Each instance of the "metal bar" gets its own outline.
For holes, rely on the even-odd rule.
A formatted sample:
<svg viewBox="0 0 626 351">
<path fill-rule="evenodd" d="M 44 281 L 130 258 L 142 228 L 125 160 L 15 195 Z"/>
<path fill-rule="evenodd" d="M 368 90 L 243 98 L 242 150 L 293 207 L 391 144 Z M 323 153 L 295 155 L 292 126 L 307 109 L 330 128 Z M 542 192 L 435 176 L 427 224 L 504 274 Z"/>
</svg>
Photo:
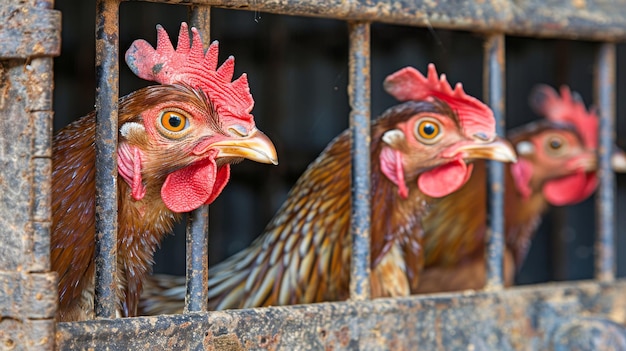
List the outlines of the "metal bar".
<svg viewBox="0 0 626 351">
<path fill-rule="evenodd" d="M 487 189 L 488 197 L 488 230 L 485 238 L 487 247 L 486 252 L 486 289 L 501 289 L 503 285 L 503 261 L 504 239 L 504 164 L 496 161 L 488 161 L 488 185 Z M 485 44 L 484 73 L 484 96 L 487 103 L 492 108 L 496 122 L 496 133 L 503 137 L 505 133 L 505 81 L 504 77 L 505 65 L 505 38 L 503 34 L 494 34 L 487 37 Z"/>
<path fill-rule="evenodd" d="M 352 202 L 351 225 L 352 248 L 350 289 L 350 299 L 355 300 L 365 300 L 370 298 L 370 219 L 371 215 L 370 196 L 370 58 L 370 24 L 361 22 L 349 23 L 350 40 L 349 59 L 350 73 L 348 91 L 351 109 L 350 116 L 350 126 L 352 138 Z"/>
<path fill-rule="evenodd" d="M 209 252 L 208 247 L 209 206 L 205 205 L 195 210 L 189 215 L 188 220 L 186 242 L 186 288 L 185 307 L 184 312 L 203 312 L 208 310 L 208 266 L 209 262 L 208 257 Z M 202 34 L 203 45 L 206 51 L 210 42 L 210 7 L 206 6 L 192 6 L 189 12 L 189 16 L 191 25 L 201 30 Z"/>
<path fill-rule="evenodd" d="M 118 33 L 119 21 L 119 0 L 96 0 L 96 79 L 97 83 L 96 92 L 96 138 L 95 142 L 96 158 L 96 171 L 95 175 L 96 193 L 96 212 L 95 216 L 96 226 L 95 255 L 95 312 L 97 318 L 114 318 L 116 314 L 116 308 L 117 234 L 118 223 L 117 216 L 118 203 L 117 180 L 118 105 L 119 87 L 119 37 Z"/>
<path fill-rule="evenodd" d="M 178 315 L 100 320 L 58 324 L 56 338 L 57 350 L 106 350 L 318 350 L 415 350 L 419 344 L 419 350 L 566 350 L 571 348 L 554 346 L 556 334 L 565 325 L 580 318 L 611 316 L 615 322 L 603 324 L 603 328 L 587 336 L 587 347 L 579 348 L 602 350 L 623 349 L 624 335 L 612 334 L 618 324 L 626 321 L 622 308 L 626 302 L 626 281 L 619 280 L 611 285 L 594 282 L 578 282 L 567 284 L 545 284 L 541 286 L 512 288 L 497 292 L 469 291 L 459 294 L 439 294 L 435 296 L 416 296 L 345 303 L 339 302 L 280 307 L 245 309 Z M 580 339 L 587 333 L 580 327 L 571 337 Z M 623 346 L 608 347 L 610 336 L 617 337 L 614 342 Z"/>
<path fill-rule="evenodd" d="M 595 248 L 595 278 L 601 281 L 613 281 L 615 277 L 615 195 L 616 189 L 615 176 L 611 166 L 611 156 L 615 140 L 615 125 L 616 53 L 615 43 L 602 43 L 599 48 L 596 65 L 595 87 L 596 99 L 599 110 L 598 176 L 599 180 L 599 185 L 596 197 L 597 233 Z"/>
<path fill-rule="evenodd" d="M 0 132 L 0 348 L 4 350 L 54 350 L 57 307 L 58 303 L 57 274 L 50 271 L 51 185 L 52 162 L 51 158 L 53 103 L 53 56 L 58 56 L 60 49 L 61 19 L 51 0 L 32 1 L 4 0 L 0 4 L 0 115 L 3 121 L 13 119 L 19 123 L 1 123 Z"/>
<path fill-rule="evenodd" d="M 195 27 L 201 30 L 202 35 L 203 45 L 206 50 L 210 44 L 211 40 L 210 34 L 211 16 L 211 6 L 191 6 L 189 9 L 189 14 L 190 24 Z"/>
<path fill-rule="evenodd" d="M 208 311 L 208 233 L 209 217 L 208 205 L 205 205 L 190 213 L 188 219 L 186 245 L 186 264 L 187 268 L 186 273 L 186 280 L 185 313 L 189 312 Z"/>
<path fill-rule="evenodd" d="M 189 5 L 194 4 L 233 9 L 291 15 L 330 18 L 341 20 L 378 22 L 434 28 L 464 30 L 489 33 L 498 32 L 511 35 L 594 40 L 626 40 L 626 3 L 620 0 L 590 1 L 559 1 L 558 7 L 546 7 L 543 0 L 506 1 L 498 0 L 474 1 L 446 1 L 432 2 L 428 1 L 360 0 L 268 0 L 264 1 L 252 0 L 127 0 Z"/>
<path fill-rule="evenodd" d="M 39 6 L 35 7 L 31 7 L 25 4 L 14 4 L 9 1 L 3 1 L 0 5 L 0 16 L 3 20 L 3 24 L 0 31 L 0 35 L 2 42 L 0 46 L 0 56 L 2 59 L 13 58 L 27 58 L 47 56 L 57 56 L 60 54 L 61 42 L 61 34 L 59 29 L 61 24 L 61 12 L 48 8 L 46 2 L 41 1 Z"/>
</svg>

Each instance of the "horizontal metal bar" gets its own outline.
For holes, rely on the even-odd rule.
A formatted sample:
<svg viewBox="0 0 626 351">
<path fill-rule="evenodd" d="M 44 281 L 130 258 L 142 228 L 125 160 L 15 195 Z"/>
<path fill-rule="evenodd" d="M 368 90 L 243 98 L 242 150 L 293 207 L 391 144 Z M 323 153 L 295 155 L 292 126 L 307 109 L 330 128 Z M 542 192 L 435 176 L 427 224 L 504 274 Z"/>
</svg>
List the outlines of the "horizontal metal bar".
<svg viewBox="0 0 626 351">
<path fill-rule="evenodd" d="M 597 174 L 600 182 L 596 197 L 597 228 L 595 264 L 595 278 L 604 281 L 614 280 L 616 267 L 615 256 L 615 194 L 616 190 L 615 177 L 611 164 L 611 157 L 615 140 L 615 109 L 616 73 L 616 49 L 614 44 L 605 43 L 600 46 L 597 57 L 595 82 L 596 98 L 599 109 L 599 115 L 598 170 Z"/>
<path fill-rule="evenodd" d="M 371 220 L 370 191 L 370 53 L 370 23 L 349 23 L 350 39 L 350 52 L 349 63 L 350 79 L 348 90 L 351 109 L 350 117 L 352 168 L 351 226 L 352 248 L 350 286 L 350 299 L 355 300 L 364 300 L 370 298 L 370 224 Z"/>
<path fill-rule="evenodd" d="M 97 0 L 96 5 L 96 49 L 96 79 L 97 83 L 96 92 L 96 138 L 95 142 L 96 158 L 96 171 L 95 175 L 96 191 L 96 217 L 95 266 L 95 309 L 96 317 L 105 318 L 112 318 L 116 317 L 117 296 L 116 292 L 117 254 L 117 235 L 118 221 L 117 216 L 118 204 L 117 181 L 118 177 L 117 166 L 118 118 L 119 76 L 119 0 Z"/>
<path fill-rule="evenodd" d="M 126 0 L 190 5 L 195 4 L 234 9 L 293 15 L 331 18 L 343 20 L 379 22 L 428 27 L 488 32 L 499 32 L 509 35 L 516 35 L 595 40 L 626 40 L 626 2 L 618 0 L 594 1 L 561 1 L 527 0 L 445 1 L 406 1 L 384 0 L 375 1 L 365 0 L 268 0 L 264 1 L 252 0 Z"/>
<path fill-rule="evenodd" d="M 488 185 L 487 189 L 488 197 L 488 234 L 486 238 L 486 250 L 487 274 L 486 289 L 498 289 L 503 287 L 503 262 L 505 229 L 504 216 L 504 164 L 496 161 L 488 161 Z M 505 137 L 505 94 L 504 90 L 505 50 L 505 39 L 503 34 L 495 34 L 487 37 L 485 44 L 484 75 L 484 96 L 486 101 L 492 109 L 496 123 L 496 134 Z"/>
<path fill-rule="evenodd" d="M 621 280 L 611 284 L 592 282 L 578 282 L 570 284 L 550 284 L 534 287 L 513 288 L 497 292 L 482 292 L 387 299 L 251 309 L 110 320 L 96 320 L 72 323 L 58 323 L 57 328 L 56 347 L 60 350 L 74 350 L 91 348 L 116 350 L 227 349 L 274 349 L 283 350 L 332 348 L 336 350 L 412 350 L 418 345 L 421 350 L 483 349 L 488 350 L 537 350 L 554 349 L 551 338 L 564 325 L 582 315 L 612 316 L 617 323 L 623 323 L 626 318 L 621 307 L 626 303 L 626 281 Z"/>
<path fill-rule="evenodd" d="M 53 318 L 47 319 L 31 319 L 20 321 L 3 316 L 2 326 L 0 336 L 0 340 L 1 344 L 5 350 L 26 350 L 53 351 L 55 343 L 55 321 Z"/>
</svg>

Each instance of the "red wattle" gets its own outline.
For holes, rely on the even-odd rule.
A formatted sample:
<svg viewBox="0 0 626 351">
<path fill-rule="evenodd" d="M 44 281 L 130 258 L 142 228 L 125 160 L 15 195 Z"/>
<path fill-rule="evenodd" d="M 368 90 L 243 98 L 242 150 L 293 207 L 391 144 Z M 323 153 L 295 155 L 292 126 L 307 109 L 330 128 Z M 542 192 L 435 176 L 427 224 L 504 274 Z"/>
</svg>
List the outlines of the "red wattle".
<svg viewBox="0 0 626 351">
<path fill-rule="evenodd" d="M 571 205 L 582 201 L 585 199 L 594 191 L 597 184 L 597 178 L 595 173 L 586 173 L 582 170 L 574 174 L 547 182 L 543 188 L 543 193 L 549 203 L 555 206 Z"/>
<path fill-rule="evenodd" d="M 227 182 L 229 177 L 229 166 L 227 165 L 218 168 L 213 157 L 209 157 L 201 161 L 169 174 L 164 183 L 161 190 L 161 196 L 166 206 L 173 212 L 188 212 L 196 209 L 203 205 L 211 202 L 220 194 Z"/>
<path fill-rule="evenodd" d="M 118 149 L 118 172 L 121 176 L 131 188 L 131 196 L 137 201 L 141 200 L 145 196 L 146 190 L 145 186 L 143 185 L 141 173 L 142 161 L 143 154 L 139 148 L 122 143 Z"/>
<path fill-rule="evenodd" d="M 418 179 L 417 183 L 420 190 L 428 196 L 435 198 L 443 197 L 459 189 L 466 183 L 470 176 L 473 168 L 473 164 L 467 165 L 460 156 L 453 161 L 423 173 Z"/>
<path fill-rule="evenodd" d="M 402 156 L 400 152 L 387 147 L 382 149 L 379 157 L 380 161 L 381 172 L 398 187 L 398 194 L 403 198 L 407 198 L 409 192 L 405 181 L 402 160 Z"/>
<path fill-rule="evenodd" d="M 533 171 L 533 167 L 532 163 L 524 159 L 520 158 L 516 163 L 510 165 L 511 172 L 514 182 L 514 184 L 518 192 L 524 199 L 528 199 L 532 193 L 532 189 L 530 187 L 530 181 L 532 177 Z"/>
<path fill-rule="evenodd" d="M 211 195 L 204 204 L 206 205 L 211 204 L 221 193 L 228 182 L 230 174 L 230 165 L 226 164 L 218 168 L 217 175 L 215 181 L 213 185 L 213 189 Z"/>
</svg>

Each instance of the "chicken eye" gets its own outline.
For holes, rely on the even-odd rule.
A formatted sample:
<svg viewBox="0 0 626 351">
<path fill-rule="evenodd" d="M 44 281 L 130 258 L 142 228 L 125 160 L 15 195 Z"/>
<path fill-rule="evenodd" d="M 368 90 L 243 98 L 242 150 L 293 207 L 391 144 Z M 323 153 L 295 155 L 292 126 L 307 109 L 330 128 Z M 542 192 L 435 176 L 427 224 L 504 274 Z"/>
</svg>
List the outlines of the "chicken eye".
<svg viewBox="0 0 626 351">
<path fill-rule="evenodd" d="M 182 138 L 192 131 L 192 128 L 189 128 L 191 119 L 188 113 L 183 110 L 172 108 L 162 110 L 156 122 L 157 128 L 162 136 L 172 139 L 178 139 Z"/>
<path fill-rule="evenodd" d="M 162 114 L 161 123 L 165 129 L 173 132 L 177 132 L 182 130 L 185 126 L 186 122 L 186 117 L 179 113 L 174 111 L 167 111 Z"/>
<path fill-rule="evenodd" d="M 431 119 L 423 119 L 417 123 L 416 130 L 416 135 L 418 139 L 422 142 L 427 144 L 431 144 L 437 141 L 440 134 L 441 129 L 439 123 Z"/>
<path fill-rule="evenodd" d="M 562 154 L 566 152 L 566 141 L 562 138 L 558 136 L 552 136 L 546 139 L 546 149 L 548 153 L 557 156 Z"/>
<path fill-rule="evenodd" d="M 555 150 L 560 148 L 562 146 L 562 142 L 560 140 L 556 139 L 551 139 L 549 143 L 550 147 Z"/>
</svg>

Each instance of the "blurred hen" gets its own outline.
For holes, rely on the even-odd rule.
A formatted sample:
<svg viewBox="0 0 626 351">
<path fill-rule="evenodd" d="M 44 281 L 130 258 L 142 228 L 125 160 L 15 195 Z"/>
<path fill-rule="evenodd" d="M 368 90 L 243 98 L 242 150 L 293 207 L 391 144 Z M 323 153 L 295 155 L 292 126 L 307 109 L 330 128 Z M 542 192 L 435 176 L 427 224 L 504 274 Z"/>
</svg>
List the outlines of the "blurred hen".
<svg viewBox="0 0 626 351">
<path fill-rule="evenodd" d="M 593 111 L 589 112 L 578 95 L 570 92 L 569 87 L 562 87 L 559 94 L 549 86 L 542 85 L 535 88 L 530 97 L 531 106 L 536 113 L 547 118 L 519 127 L 509 133 L 509 139 L 516 149 L 519 159 L 517 163 L 505 166 L 505 249 L 504 268 L 505 286 L 513 285 L 515 274 L 523 262 L 541 218 L 550 205 L 561 206 L 576 204 L 588 198 L 596 188 L 598 118 Z M 424 221 L 425 266 L 417 293 L 439 292 L 483 288 L 486 280 L 484 243 L 486 231 L 486 166 L 483 160 L 475 162 L 475 171 L 465 186 L 459 191 L 437 201 Z M 613 158 L 616 170 L 626 172 L 626 159 L 623 153 L 616 149 Z"/>
</svg>

